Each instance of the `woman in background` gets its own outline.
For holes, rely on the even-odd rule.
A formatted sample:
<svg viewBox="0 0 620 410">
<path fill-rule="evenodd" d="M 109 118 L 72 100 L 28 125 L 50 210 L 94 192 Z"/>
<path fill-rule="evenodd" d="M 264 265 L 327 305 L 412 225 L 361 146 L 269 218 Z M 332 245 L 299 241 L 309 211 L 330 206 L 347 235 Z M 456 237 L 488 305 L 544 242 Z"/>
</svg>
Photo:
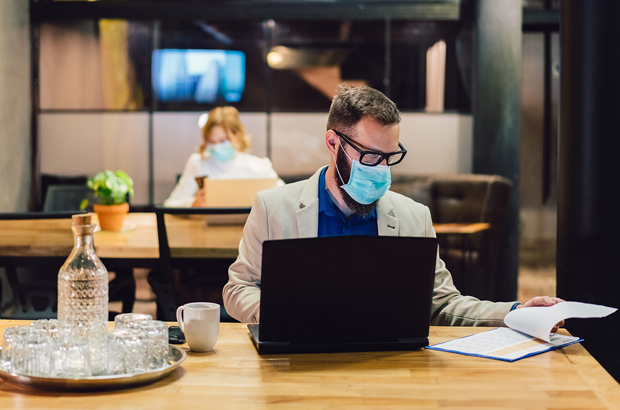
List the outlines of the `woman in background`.
<svg viewBox="0 0 620 410">
<path fill-rule="evenodd" d="M 203 142 L 199 148 L 199 152 L 191 155 L 186 164 L 182 176 L 168 199 L 164 202 L 164 206 L 171 207 L 204 207 L 204 189 L 200 188 L 196 180 L 197 177 L 206 177 L 210 179 L 240 179 L 263 178 L 279 178 L 268 158 L 261 158 L 245 153 L 250 147 L 250 138 L 246 133 L 243 125 L 240 121 L 238 109 L 230 106 L 216 108 L 210 111 L 206 123 L 202 128 Z"/>
</svg>

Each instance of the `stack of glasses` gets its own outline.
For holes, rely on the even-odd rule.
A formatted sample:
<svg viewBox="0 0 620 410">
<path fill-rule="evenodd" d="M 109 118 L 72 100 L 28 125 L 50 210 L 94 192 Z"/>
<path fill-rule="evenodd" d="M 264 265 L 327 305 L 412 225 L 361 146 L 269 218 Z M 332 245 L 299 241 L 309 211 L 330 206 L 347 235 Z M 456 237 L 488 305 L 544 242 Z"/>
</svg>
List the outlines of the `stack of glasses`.
<svg viewBox="0 0 620 410">
<path fill-rule="evenodd" d="M 71 328 L 60 324 L 57 319 L 35 321 L 29 326 L 16 326 L 5 329 L 0 362 L 0 370 L 29 376 L 63 378 L 84 378 L 92 376 L 90 361 L 90 350 L 88 339 L 80 336 Z M 166 323 L 152 319 L 151 315 L 135 314 L 123 314 L 116 317 L 114 331 L 108 335 L 108 347 L 107 374 L 111 375 L 143 373 L 147 371 L 162 369 L 168 366 L 168 327 Z"/>
<path fill-rule="evenodd" d="M 168 327 L 165 322 L 153 320 L 151 316 L 146 314 L 120 314 L 115 317 L 115 329 L 108 337 L 108 374 L 129 374 L 140 373 L 150 370 L 160 369 L 168 365 Z"/>
</svg>

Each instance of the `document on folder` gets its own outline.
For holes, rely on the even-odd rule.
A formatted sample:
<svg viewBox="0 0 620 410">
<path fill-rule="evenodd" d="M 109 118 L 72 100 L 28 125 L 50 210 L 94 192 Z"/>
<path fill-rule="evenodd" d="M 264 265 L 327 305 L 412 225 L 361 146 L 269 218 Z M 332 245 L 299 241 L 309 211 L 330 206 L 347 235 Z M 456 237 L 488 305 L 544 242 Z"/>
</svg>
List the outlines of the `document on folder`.
<svg viewBox="0 0 620 410">
<path fill-rule="evenodd" d="M 482 357 L 512 362 L 530 356 L 559 348 L 582 341 L 579 337 L 550 334 L 551 330 L 559 321 L 571 318 L 602 318 L 614 312 L 618 309 L 604 306 L 577 302 L 564 302 L 548 307 L 533 307 L 517 309 L 507 314 L 504 321 L 508 328 L 499 328 L 427 347 L 429 349 Z"/>
</svg>

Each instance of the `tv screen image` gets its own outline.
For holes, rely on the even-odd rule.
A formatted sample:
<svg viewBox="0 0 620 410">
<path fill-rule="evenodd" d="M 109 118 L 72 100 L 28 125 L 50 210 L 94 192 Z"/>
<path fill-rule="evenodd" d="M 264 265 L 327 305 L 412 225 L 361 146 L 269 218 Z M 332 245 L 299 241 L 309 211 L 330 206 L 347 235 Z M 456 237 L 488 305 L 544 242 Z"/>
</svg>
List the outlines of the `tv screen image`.
<svg viewBox="0 0 620 410">
<path fill-rule="evenodd" d="M 160 49 L 153 52 L 152 61 L 152 85 L 156 99 L 161 102 L 218 103 L 233 103 L 241 100 L 245 85 L 245 55 L 242 51 L 220 50 L 183 49 Z"/>
</svg>

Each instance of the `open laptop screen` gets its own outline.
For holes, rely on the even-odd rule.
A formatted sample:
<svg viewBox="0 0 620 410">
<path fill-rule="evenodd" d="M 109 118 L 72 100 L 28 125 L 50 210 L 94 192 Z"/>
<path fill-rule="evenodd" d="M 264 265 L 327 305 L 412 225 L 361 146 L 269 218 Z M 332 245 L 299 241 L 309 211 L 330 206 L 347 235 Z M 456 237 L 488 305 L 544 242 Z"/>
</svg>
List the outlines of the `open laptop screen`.
<svg viewBox="0 0 620 410">
<path fill-rule="evenodd" d="M 222 208 L 251 207 L 256 196 L 259 191 L 271 189 L 278 186 L 279 178 L 233 179 L 212 179 L 204 178 L 205 200 L 205 207 L 212 208 Z M 234 215 L 209 215 L 207 219 L 209 225 L 244 225 L 248 216 L 247 214 L 236 214 Z"/>
<path fill-rule="evenodd" d="M 205 202 L 207 207 L 252 207 L 256 194 L 260 191 L 275 188 L 278 184 L 279 179 L 275 178 L 237 179 L 207 179 L 204 180 L 205 196 Z"/>
</svg>

